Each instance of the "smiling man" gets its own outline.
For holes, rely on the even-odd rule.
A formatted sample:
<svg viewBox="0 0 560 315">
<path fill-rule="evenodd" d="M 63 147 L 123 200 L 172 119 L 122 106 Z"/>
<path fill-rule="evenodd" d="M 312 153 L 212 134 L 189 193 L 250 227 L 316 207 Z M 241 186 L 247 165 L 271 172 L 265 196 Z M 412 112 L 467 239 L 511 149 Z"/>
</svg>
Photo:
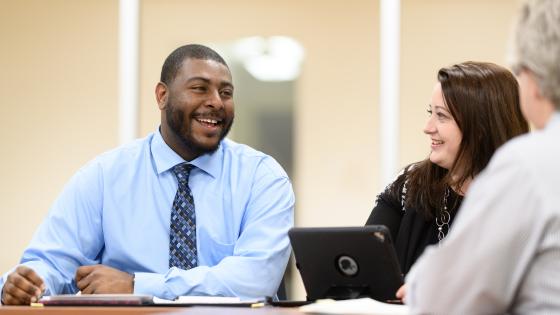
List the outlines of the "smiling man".
<svg viewBox="0 0 560 315">
<path fill-rule="evenodd" d="M 126 293 L 149 294 L 168 299 L 183 295 L 210 295 L 252 298 L 274 295 L 280 282 L 290 254 L 287 232 L 293 225 L 294 196 L 290 181 L 281 166 L 271 157 L 225 138 L 234 121 L 233 82 L 227 63 L 214 51 L 202 45 L 185 45 L 172 52 L 165 61 L 155 92 L 161 115 L 161 127 L 147 137 L 100 155 L 77 172 L 60 195 L 24 253 L 20 264 L 0 279 L 2 304 L 29 304 L 43 295 L 70 293 Z"/>
</svg>

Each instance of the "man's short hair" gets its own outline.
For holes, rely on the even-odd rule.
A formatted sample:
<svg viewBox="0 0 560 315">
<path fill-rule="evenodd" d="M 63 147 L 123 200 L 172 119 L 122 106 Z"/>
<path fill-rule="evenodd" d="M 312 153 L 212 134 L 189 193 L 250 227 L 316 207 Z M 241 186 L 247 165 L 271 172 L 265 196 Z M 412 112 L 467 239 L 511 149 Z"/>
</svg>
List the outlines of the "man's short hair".
<svg viewBox="0 0 560 315">
<path fill-rule="evenodd" d="M 549 99 L 555 106 L 557 110 L 560 109 L 560 0 L 530 0 L 525 2 L 520 13 L 516 26 L 513 41 L 512 58 L 513 56 L 512 65 L 516 72 L 524 68 L 528 69 L 535 74 L 539 86 L 543 95 Z"/>
<path fill-rule="evenodd" d="M 162 67 L 160 81 L 168 85 L 173 81 L 182 65 L 183 61 L 190 58 L 205 60 L 212 60 L 222 64 L 229 68 L 224 59 L 216 52 L 210 48 L 199 44 L 188 44 L 180 47 L 174 50 L 166 59 Z"/>
</svg>

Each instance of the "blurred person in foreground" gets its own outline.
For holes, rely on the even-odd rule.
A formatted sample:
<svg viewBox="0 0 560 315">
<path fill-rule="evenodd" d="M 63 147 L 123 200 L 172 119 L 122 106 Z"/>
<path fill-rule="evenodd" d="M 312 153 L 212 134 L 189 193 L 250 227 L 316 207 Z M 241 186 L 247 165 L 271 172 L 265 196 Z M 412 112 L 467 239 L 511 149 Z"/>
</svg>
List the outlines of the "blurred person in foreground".
<svg viewBox="0 0 560 315">
<path fill-rule="evenodd" d="M 406 295 L 405 299 L 413 314 L 560 314 L 560 72 L 560 0 L 537 0 L 525 3 L 520 13 L 514 34 L 513 57 L 513 68 L 519 80 L 522 111 L 525 117 L 536 127 L 537 131 L 511 140 L 496 152 L 489 165 L 471 185 L 453 229 L 441 246 L 427 249 L 408 275 L 406 289 L 399 292 L 400 296 Z"/>
<path fill-rule="evenodd" d="M 169 300 L 184 295 L 237 296 L 243 298 L 256 298 L 275 295 L 291 253 L 287 233 L 293 224 L 294 195 L 290 181 L 281 166 L 270 156 L 225 138 L 234 120 L 234 88 L 230 70 L 223 58 L 210 48 L 200 45 L 185 45 L 176 49 L 167 57 L 162 68 L 160 82 L 156 84 L 155 95 L 161 114 L 161 125 L 148 136 L 98 156 L 75 174 L 54 204 L 23 255 L 20 265 L 0 278 L 3 304 L 28 304 L 36 301 L 41 295 L 68 294 L 131 293 L 152 295 Z"/>
</svg>

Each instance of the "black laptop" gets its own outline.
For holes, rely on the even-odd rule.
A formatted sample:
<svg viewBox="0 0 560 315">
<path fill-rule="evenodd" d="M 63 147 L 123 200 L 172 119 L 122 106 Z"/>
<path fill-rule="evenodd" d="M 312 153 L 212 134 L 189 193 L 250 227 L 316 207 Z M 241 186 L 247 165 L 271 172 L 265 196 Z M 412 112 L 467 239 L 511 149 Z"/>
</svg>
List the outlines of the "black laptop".
<svg viewBox="0 0 560 315">
<path fill-rule="evenodd" d="M 395 294 L 398 289 L 403 283 L 403 278 L 389 232 L 385 226 L 374 226 L 345 227 L 292 228 L 288 233 L 294 253 L 297 267 L 302 278 L 307 294 L 307 299 L 311 301 L 328 298 L 340 300 L 364 297 L 369 297 L 380 301 L 391 302 L 396 299 Z"/>
</svg>

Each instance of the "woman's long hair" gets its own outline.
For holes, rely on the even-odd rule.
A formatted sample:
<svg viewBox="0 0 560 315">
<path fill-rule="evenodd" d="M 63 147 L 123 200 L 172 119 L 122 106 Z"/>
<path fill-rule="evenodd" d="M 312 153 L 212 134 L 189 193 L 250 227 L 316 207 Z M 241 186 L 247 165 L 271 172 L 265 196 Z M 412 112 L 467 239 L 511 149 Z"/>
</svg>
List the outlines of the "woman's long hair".
<svg viewBox="0 0 560 315">
<path fill-rule="evenodd" d="M 441 84 L 444 101 L 462 133 L 462 138 L 456 158 L 451 168 L 447 170 L 431 162 L 428 158 L 413 165 L 406 176 L 406 184 L 407 190 L 405 204 L 406 208 L 415 208 L 428 219 L 433 218 L 438 213 L 443 201 L 443 196 L 448 186 L 460 190 L 464 183 L 478 174 L 486 167 L 497 148 L 513 137 L 528 132 L 530 128 L 521 113 L 517 79 L 506 69 L 493 63 L 471 62 L 466 62 L 446 68 L 439 69 L 438 80 Z M 403 182 L 392 185 L 392 193 L 400 197 Z"/>
</svg>

